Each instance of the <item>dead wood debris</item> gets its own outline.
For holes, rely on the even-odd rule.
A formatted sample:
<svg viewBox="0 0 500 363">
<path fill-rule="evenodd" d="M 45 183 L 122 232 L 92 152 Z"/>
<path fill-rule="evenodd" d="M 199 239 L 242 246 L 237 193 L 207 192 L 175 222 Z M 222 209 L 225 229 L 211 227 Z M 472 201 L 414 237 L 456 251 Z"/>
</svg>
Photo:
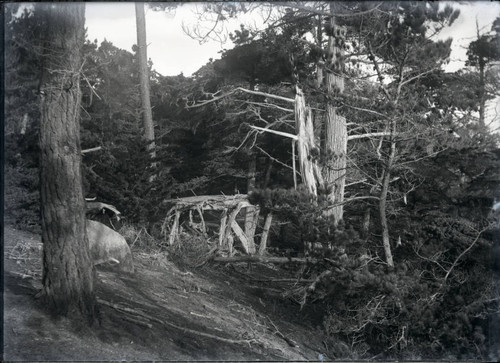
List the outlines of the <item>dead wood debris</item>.
<svg viewBox="0 0 500 363">
<path fill-rule="evenodd" d="M 148 321 L 153 322 L 159 323 L 161 325 L 172 327 L 185 333 L 192 334 L 232 344 L 246 344 L 257 343 L 257 340 L 253 338 L 247 339 L 231 339 L 218 336 L 183 327 L 160 319 L 149 315 L 143 312 L 139 311 L 135 309 L 125 307 L 118 304 L 114 304 L 98 298 L 98 303 L 112 308 L 118 311 L 127 313 L 134 314 L 136 319 L 140 320 L 142 324 L 149 324 Z M 146 318 L 146 321 L 142 320 Z"/>
<path fill-rule="evenodd" d="M 290 262 L 303 263 L 313 263 L 317 260 L 309 258 L 289 257 L 260 256 L 256 256 L 242 255 L 243 256 L 221 257 L 214 257 L 212 261 L 222 263 L 250 262 L 263 263 L 286 263 Z"/>
<path fill-rule="evenodd" d="M 286 341 L 289 346 L 293 347 L 298 348 L 299 346 L 296 342 L 286 336 L 281 332 L 279 330 L 272 320 L 268 317 L 266 315 L 266 317 L 274 329 L 274 334 Z"/>
</svg>

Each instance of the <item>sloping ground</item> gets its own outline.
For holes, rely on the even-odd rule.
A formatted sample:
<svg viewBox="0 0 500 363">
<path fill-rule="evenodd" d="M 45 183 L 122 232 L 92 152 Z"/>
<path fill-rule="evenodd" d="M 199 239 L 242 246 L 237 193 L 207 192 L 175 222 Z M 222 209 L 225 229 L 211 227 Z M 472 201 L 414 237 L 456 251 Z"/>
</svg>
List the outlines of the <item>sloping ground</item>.
<svg viewBox="0 0 500 363">
<path fill-rule="evenodd" d="M 97 295 L 100 303 L 101 326 L 92 328 L 80 326 L 65 318 L 52 319 L 39 306 L 35 296 L 40 288 L 40 264 L 41 246 L 39 236 L 7 227 L 5 233 L 4 336 L 4 360 L 11 360 L 243 360 L 317 360 L 320 353 L 327 359 L 321 331 L 305 323 L 304 314 L 299 314 L 298 305 L 282 297 L 286 280 L 273 281 L 284 276 L 284 271 L 270 266 L 253 264 L 251 271 L 245 265 L 207 265 L 194 271 L 183 271 L 162 255 L 154 255 L 135 252 L 134 257 L 137 271 L 133 276 L 100 269 L 98 273 Z"/>
</svg>

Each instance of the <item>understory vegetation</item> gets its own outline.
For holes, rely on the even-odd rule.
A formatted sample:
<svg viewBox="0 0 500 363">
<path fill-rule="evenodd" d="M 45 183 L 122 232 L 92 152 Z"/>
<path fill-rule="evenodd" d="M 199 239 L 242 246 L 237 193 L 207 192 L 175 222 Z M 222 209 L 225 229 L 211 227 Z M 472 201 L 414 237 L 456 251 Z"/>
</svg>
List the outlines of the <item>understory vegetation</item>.
<svg viewBox="0 0 500 363">
<path fill-rule="evenodd" d="M 248 194 L 250 202 L 260 208 L 256 237 L 261 236 L 266 214 L 273 213 L 266 255 L 304 258 L 305 263 L 296 265 L 296 278 L 313 281 L 307 285 L 290 291 L 284 296 L 304 309 L 313 305 L 322 311 L 322 327 L 328 336 L 328 349 L 336 359 L 500 359 L 500 254 L 498 216 L 491 206 L 500 199 L 500 155 L 498 133 L 490 127 L 486 105 L 498 96 L 499 17 L 487 32 L 470 42 L 464 68 L 452 73 L 445 71 L 453 41 L 435 40 L 429 35 L 451 24 L 459 16 L 451 7 L 440 7 L 435 3 L 348 3 L 336 10 L 343 14 L 369 13 L 365 15 L 338 17 L 332 26 L 328 4 L 314 2 L 315 9 L 282 5 L 272 26 L 258 31 L 242 27 L 230 35 L 234 47 L 223 51 L 220 59 L 209 61 L 191 76 L 162 76 L 149 64 L 156 151 L 154 168 L 142 130 L 137 53 L 120 49 L 108 41 L 86 40 L 83 50 L 81 133 L 81 149 L 100 148 L 82 154 L 84 196 L 115 206 L 122 214 L 122 220 L 113 225 L 131 244 L 161 261 L 165 257 L 188 269 L 208 264 L 218 242 L 217 227 L 205 234 L 183 227 L 179 243 L 169 246 L 161 229 L 174 198 L 210 194 Z M 5 222 L 21 229 L 40 232 L 39 161 L 39 98 L 41 21 L 28 10 L 16 18 L 17 6 L 13 4 L 6 13 L 5 164 Z M 282 134 L 296 134 L 296 111 L 292 104 L 300 88 L 309 107 L 316 145 L 305 158 L 324 176 L 315 194 L 308 188 L 293 139 Z M 327 124 L 331 107 L 346 119 L 346 148 L 344 154 L 329 147 Z M 338 64 L 324 70 L 324 76 L 333 69 L 343 75 L 342 88 L 334 91 L 319 75 L 321 67 L 330 61 L 327 40 L 337 43 Z M 241 4 L 223 4 L 207 9 L 229 19 L 242 12 Z M 333 198 L 341 187 L 327 177 L 344 158 L 342 196 Z M 342 219 L 331 218 L 332 207 L 342 210 Z M 99 216 L 108 226 L 110 218 Z"/>
</svg>

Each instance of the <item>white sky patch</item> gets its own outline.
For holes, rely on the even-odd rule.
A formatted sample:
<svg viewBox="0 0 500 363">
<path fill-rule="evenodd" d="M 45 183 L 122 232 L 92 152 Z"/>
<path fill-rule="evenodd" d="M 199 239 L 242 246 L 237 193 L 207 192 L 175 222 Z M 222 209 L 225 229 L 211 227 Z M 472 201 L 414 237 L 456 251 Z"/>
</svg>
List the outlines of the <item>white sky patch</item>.
<svg viewBox="0 0 500 363">
<path fill-rule="evenodd" d="M 203 3 L 179 3 L 175 9 L 167 11 L 154 11 L 146 6 L 146 17 L 148 52 L 148 56 L 153 62 L 153 68 L 164 76 L 183 74 L 188 77 L 211 59 L 220 59 L 220 51 L 224 48 L 230 48 L 234 45 L 228 40 L 225 44 L 215 41 L 208 41 L 202 44 L 188 36 L 183 30 L 183 25 L 189 27 L 195 26 L 197 19 L 194 13 L 196 9 L 202 9 Z M 444 29 L 436 39 L 442 39 L 453 38 L 451 58 L 450 63 L 445 66 L 445 71 L 452 72 L 464 67 L 466 57 L 467 45 L 476 38 L 476 19 L 481 34 L 489 32 L 492 24 L 496 17 L 500 16 L 500 3 L 482 1 L 463 3 L 450 1 L 444 2 L 443 6 L 447 3 L 460 10 L 460 15 L 451 26 Z M 93 3 L 87 2 L 86 7 L 86 24 L 89 40 L 97 39 L 99 44 L 105 39 L 122 49 L 132 51 L 132 45 L 137 43 L 134 3 L 121 2 Z M 241 23 L 262 24 L 262 14 L 257 11 L 229 21 L 225 27 L 230 31 L 238 30 Z M 495 119 L 492 128 L 500 127 L 500 98 L 489 102 L 487 119 Z"/>
<path fill-rule="evenodd" d="M 202 3 L 180 3 L 175 9 L 166 12 L 162 11 L 154 11 L 146 7 L 147 40 L 148 44 L 148 57 L 152 59 L 154 69 L 163 75 L 176 75 L 183 72 L 187 77 L 208 62 L 209 58 L 220 59 L 220 52 L 223 47 L 230 48 L 232 43 L 221 44 L 215 41 L 209 41 L 201 45 L 198 41 L 191 38 L 182 30 L 183 24 L 189 27 L 194 25 L 197 20 L 194 11 L 202 8 Z M 118 47 L 130 51 L 136 42 L 135 8 L 133 3 L 109 3 L 86 3 L 86 26 L 88 30 L 88 38 L 92 40 L 97 39 L 99 43 L 106 39 Z M 461 10 L 460 16 L 451 27 L 445 28 L 440 34 L 438 39 L 453 38 L 451 61 L 446 67 L 447 71 L 453 72 L 463 67 L 466 59 L 466 48 L 469 42 L 476 37 L 476 18 L 482 33 L 489 31 L 495 18 L 500 15 L 500 3 L 480 1 L 467 3 L 449 2 L 452 6 Z M 248 14 L 239 19 L 232 19 L 226 27 L 231 31 L 238 29 L 241 22 L 249 22 L 262 23 L 261 15 L 257 11 L 253 16 Z"/>
<path fill-rule="evenodd" d="M 460 15 L 454 22 L 451 27 L 444 28 L 439 34 L 438 39 L 442 39 L 453 38 L 452 46 L 452 50 L 450 62 L 444 69 L 449 72 L 454 72 L 463 67 L 467 58 L 466 54 L 468 44 L 477 38 L 476 20 L 481 34 L 489 32 L 494 21 L 500 14 L 500 3 L 489 2 L 485 1 L 478 1 L 465 4 L 456 2 L 447 2 L 442 5 L 448 3 L 454 7 L 460 9 Z"/>
<path fill-rule="evenodd" d="M 161 11 L 154 11 L 146 7 L 146 26 L 148 49 L 148 58 L 152 59 L 154 69 L 163 75 L 177 75 L 182 72 L 188 76 L 200 68 L 203 64 L 207 63 L 210 57 L 216 58 L 222 48 L 220 43 L 210 42 L 200 45 L 198 41 L 191 38 L 182 31 L 182 23 L 191 24 L 195 19 L 192 13 L 193 9 L 193 4 L 183 4 L 172 11 L 165 12 Z M 86 25 L 89 40 L 97 39 L 99 43 L 106 39 L 118 47 L 132 52 L 132 45 L 137 43 L 135 15 L 135 8 L 134 3 L 86 3 Z"/>
</svg>

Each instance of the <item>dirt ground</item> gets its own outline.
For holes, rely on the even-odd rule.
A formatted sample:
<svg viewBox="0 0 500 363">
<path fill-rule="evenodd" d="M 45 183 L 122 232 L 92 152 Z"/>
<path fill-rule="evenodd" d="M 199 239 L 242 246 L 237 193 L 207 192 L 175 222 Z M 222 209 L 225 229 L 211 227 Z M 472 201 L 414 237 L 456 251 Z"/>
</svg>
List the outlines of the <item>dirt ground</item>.
<svg viewBox="0 0 500 363">
<path fill-rule="evenodd" d="M 166 254 L 148 254 L 133 250 L 136 273 L 131 275 L 98 269 L 97 295 L 100 307 L 101 325 L 93 327 L 81 326 L 66 318 L 53 318 L 46 314 L 36 297 L 41 287 L 41 247 L 40 236 L 5 226 L 4 235 L 4 361 L 71 361 L 75 360 L 94 361 L 194 360 L 265 361 L 305 361 L 334 358 L 333 353 L 328 351 L 320 325 L 320 315 L 313 310 L 301 312 L 298 304 L 283 295 L 284 290 L 292 285 L 283 278 L 293 276 L 293 269 L 260 264 L 206 264 L 199 268 L 181 268 L 175 265 Z"/>
</svg>

